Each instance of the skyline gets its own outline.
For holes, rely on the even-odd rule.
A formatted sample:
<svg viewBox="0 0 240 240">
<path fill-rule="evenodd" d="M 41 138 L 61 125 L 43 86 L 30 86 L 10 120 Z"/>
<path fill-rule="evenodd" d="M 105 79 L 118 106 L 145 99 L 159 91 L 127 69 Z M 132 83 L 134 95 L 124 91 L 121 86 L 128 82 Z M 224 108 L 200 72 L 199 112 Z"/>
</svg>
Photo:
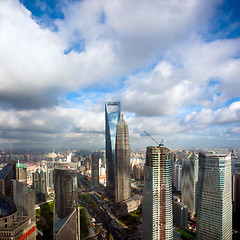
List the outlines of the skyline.
<svg viewBox="0 0 240 240">
<path fill-rule="evenodd" d="M 240 20 L 239 16 L 240 4 L 236 1 L 224 1 L 212 0 L 208 1 L 186 0 L 182 2 L 170 1 L 132 1 L 86 0 L 79 1 L 71 0 L 52 1 L 42 0 L 30 1 L 4 0 L 0 7 L 0 52 L 0 147 L 8 147 L 11 141 L 14 147 L 53 147 L 57 148 L 66 146 L 89 149 L 105 149 L 104 106 L 106 101 L 120 101 L 122 110 L 129 127 L 130 148 L 144 148 L 155 143 L 143 132 L 146 131 L 159 142 L 164 138 L 164 144 L 170 148 L 235 147 L 240 145 L 240 95 L 238 91 L 240 84 L 239 78 L 240 74 Z"/>
</svg>

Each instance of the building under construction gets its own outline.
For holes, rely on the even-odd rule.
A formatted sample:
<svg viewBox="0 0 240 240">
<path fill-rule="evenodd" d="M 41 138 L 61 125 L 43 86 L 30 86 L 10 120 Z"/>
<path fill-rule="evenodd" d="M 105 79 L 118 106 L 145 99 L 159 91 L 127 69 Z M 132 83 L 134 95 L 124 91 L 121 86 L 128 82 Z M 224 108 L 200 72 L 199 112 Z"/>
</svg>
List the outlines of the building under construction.
<svg viewBox="0 0 240 240">
<path fill-rule="evenodd" d="M 173 239 L 173 224 L 172 201 L 172 184 L 171 167 L 170 150 L 162 146 L 151 146 L 147 147 L 145 167 L 144 174 L 144 183 L 143 206 L 142 220 L 143 224 L 143 240 L 158 240 Z"/>
</svg>

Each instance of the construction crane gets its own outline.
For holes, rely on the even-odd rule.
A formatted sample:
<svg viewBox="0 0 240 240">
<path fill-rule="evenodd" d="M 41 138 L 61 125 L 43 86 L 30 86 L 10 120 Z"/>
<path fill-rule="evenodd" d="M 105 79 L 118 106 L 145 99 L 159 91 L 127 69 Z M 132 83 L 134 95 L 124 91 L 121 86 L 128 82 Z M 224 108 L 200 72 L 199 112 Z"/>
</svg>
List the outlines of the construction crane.
<svg viewBox="0 0 240 240">
<path fill-rule="evenodd" d="M 163 141 L 164 141 L 163 138 L 159 144 L 151 135 L 150 135 L 145 131 L 144 130 L 145 134 L 146 134 L 156 143 L 157 143 L 159 147 L 163 147 L 164 146 Z"/>
</svg>

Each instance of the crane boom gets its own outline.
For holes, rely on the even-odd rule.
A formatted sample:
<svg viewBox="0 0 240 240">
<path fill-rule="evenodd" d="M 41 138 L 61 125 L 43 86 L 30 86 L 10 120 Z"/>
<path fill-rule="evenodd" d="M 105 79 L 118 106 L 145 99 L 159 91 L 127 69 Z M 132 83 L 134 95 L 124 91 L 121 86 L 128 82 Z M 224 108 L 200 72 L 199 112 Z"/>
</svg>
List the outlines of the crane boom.
<svg viewBox="0 0 240 240">
<path fill-rule="evenodd" d="M 163 138 L 160 143 L 160 144 L 150 135 L 145 131 L 144 131 L 154 142 L 158 144 L 159 147 L 162 147 L 163 145 Z"/>
</svg>

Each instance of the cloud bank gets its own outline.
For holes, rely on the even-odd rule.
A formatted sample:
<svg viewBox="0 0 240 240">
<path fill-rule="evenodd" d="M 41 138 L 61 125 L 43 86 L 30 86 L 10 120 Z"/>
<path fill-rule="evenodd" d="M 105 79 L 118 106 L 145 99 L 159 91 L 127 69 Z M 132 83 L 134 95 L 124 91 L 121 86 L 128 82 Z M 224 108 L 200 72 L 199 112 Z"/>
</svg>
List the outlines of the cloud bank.
<svg viewBox="0 0 240 240">
<path fill-rule="evenodd" d="M 182 146 L 189 146 L 189 139 L 196 139 L 203 135 L 216 138 L 216 144 L 226 142 L 226 146 L 232 146 L 227 139 L 238 132 L 239 113 L 238 108 L 239 103 L 240 49 L 240 39 L 237 33 L 238 19 L 231 23 L 230 13 L 223 8 L 225 1 L 209 0 L 199 1 L 195 0 L 171 1 L 111 1 L 107 0 L 61 1 L 55 6 L 48 6 L 47 1 L 36 2 L 33 8 L 24 1 L 4 0 L 0 8 L 0 113 L 0 140 L 3 145 L 11 141 L 30 143 L 40 146 L 44 143 L 66 145 L 70 142 L 71 146 L 90 148 L 95 147 L 104 148 L 104 102 L 110 100 L 120 100 L 128 121 L 133 147 L 144 147 L 148 141 L 142 136 L 144 129 L 159 139 L 165 137 L 172 144 L 175 139 L 180 139 Z M 221 23 L 226 25 L 229 20 L 228 28 L 220 29 Z M 45 11 L 45 14 L 37 14 Z"/>
</svg>

